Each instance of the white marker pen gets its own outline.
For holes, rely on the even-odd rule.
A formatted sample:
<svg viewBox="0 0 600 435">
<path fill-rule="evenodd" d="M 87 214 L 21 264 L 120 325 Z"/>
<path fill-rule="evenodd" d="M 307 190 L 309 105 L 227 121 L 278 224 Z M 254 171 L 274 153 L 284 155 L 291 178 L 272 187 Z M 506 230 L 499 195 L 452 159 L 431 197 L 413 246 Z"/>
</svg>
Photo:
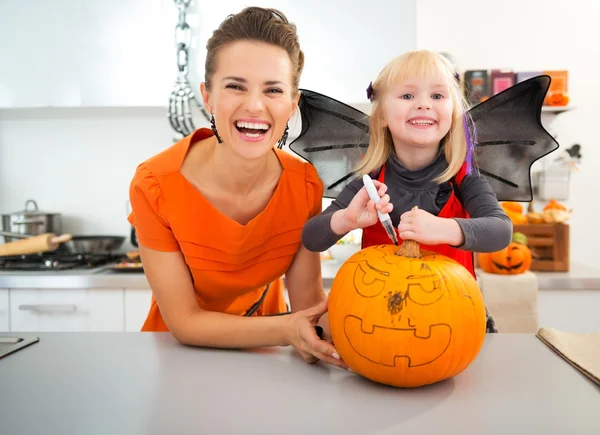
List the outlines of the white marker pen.
<svg viewBox="0 0 600 435">
<path fill-rule="evenodd" d="M 381 213 L 378 209 L 377 211 L 379 219 L 383 226 L 386 232 L 395 245 L 398 245 L 398 241 L 390 216 L 386 213 Z M 376 204 L 379 202 L 380 198 L 377 192 L 377 190 L 372 180 L 368 174 L 364 174 L 363 177 L 363 182 L 369 196 L 374 202 Z"/>
</svg>

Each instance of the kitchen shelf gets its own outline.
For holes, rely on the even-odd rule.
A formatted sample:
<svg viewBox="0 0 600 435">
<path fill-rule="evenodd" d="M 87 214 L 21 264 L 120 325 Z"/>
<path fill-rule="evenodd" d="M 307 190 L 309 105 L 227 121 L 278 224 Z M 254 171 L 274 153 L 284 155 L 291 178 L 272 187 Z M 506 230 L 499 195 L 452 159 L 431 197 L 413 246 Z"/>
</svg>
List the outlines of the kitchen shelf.
<svg viewBox="0 0 600 435">
<path fill-rule="evenodd" d="M 543 106 L 542 108 L 542 112 L 559 113 L 567 111 L 572 110 L 576 107 L 572 106 Z"/>
</svg>

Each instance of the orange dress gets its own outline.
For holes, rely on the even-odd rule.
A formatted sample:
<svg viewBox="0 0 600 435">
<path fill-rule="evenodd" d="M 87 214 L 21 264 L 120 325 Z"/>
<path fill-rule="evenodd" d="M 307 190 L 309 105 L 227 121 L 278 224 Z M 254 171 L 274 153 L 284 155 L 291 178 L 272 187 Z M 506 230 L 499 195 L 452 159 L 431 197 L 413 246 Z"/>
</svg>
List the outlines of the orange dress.
<svg viewBox="0 0 600 435">
<path fill-rule="evenodd" d="M 322 205 L 323 185 L 314 167 L 287 152 L 274 148 L 283 169 L 279 182 L 266 208 L 244 226 L 219 212 L 181 173 L 180 168 L 191 145 L 214 134 L 210 129 L 200 129 L 138 166 L 130 187 L 131 214 L 128 219 L 135 228 L 139 243 L 154 250 L 165 251 L 181 251 L 191 272 L 197 302 L 201 309 L 239 315 L 244 315 L 260 298 L 269 282 L 270 288 L 264 301 L 254 316 L 285 312 L 283 277 L 300 246 L 302 228 L 307 220 L 321 211 Z M 154 297 L 142 331 L 168 331 Z"/>
</svg>

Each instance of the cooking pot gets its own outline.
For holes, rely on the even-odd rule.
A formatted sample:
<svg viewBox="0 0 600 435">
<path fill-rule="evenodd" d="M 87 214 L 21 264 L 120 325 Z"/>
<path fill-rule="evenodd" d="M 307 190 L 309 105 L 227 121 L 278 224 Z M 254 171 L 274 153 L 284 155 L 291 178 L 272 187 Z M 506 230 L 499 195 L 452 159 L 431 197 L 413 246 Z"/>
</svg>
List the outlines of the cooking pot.
<svg viewBox="0 0 600 435">
<path fill-rule="evenodd" d="M 25 204 L 25 210 L 2 215 L 2 230 L 6 232 L 33 236 L 48 233 L 62 234 L 61 213 L 52 213 L 39 210 L 37 204 L 34 200 L 28 200 Z M 4 236 L 5 241 L 9 242 L 17 240 L 17 238 Z"/>
</svg>

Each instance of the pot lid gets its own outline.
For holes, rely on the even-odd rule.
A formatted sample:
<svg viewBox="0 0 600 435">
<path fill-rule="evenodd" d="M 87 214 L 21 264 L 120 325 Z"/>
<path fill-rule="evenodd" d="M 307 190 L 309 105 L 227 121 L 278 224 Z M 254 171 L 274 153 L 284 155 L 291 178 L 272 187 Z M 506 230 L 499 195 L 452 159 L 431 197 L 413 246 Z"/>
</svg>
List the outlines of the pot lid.
<svg viewBox="0 0 600 435">
<path fill-rule="evenodd" d="M 18 211 L 10 214 L 13 215 L 18 215 L 16 214 L 30 216 L 51 215 L 60 215 L 60 213 L 48 212 L 43 211 L 39 210 L 37 204 L 35 200 L 27 200 L 25 204 L 25 210 Z"/>
</svg>

